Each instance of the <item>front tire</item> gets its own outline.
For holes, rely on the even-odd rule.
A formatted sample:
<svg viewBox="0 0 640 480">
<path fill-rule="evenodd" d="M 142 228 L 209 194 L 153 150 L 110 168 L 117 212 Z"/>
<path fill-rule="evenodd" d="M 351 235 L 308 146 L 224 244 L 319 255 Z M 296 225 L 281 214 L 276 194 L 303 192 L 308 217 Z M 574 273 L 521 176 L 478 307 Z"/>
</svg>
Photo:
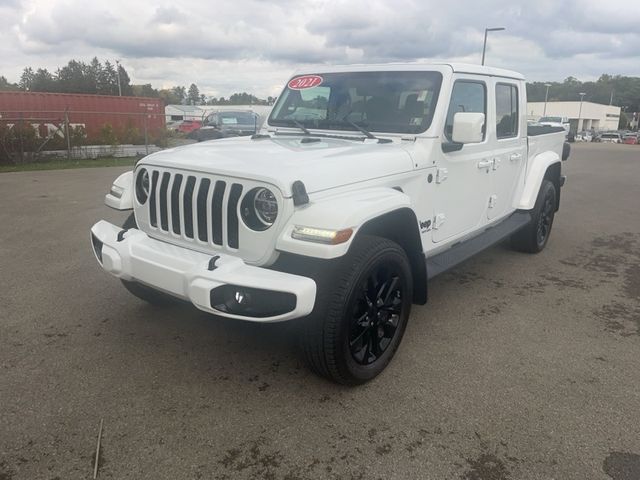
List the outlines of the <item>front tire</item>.
<svg viewBox="0 0 640 480">
<path fill-rule="evenodd" d="M 511 247 L 516 250 L 527 253 L 539 253 L 544 249 L 548 241 L 551 231 L 555 214 L 557 201 L 557 194 L 555 184 L 548 179 L 544 179 L 540 188 L 532 214 L 532 218 L 530 223 L 511 237 Z"/>
<path fill-rule="evenodd" d="M 403 249 L 396 243 L 380 237 L 362 235 L 355 238 L 348 253 L 340 261 L 337 269 L 328 272 L 325 278 L 317 279 L 318 291 L 314 312 L 305 321 L 302 340 L 305 357 L 311 369 L 320 375 L 338 383 L 352 385 L 365 383 L 380 374 L 389 363 L 394 355 L 405 331 L 412 303 L 413 283 L 409 261 Z"/>
</svg>

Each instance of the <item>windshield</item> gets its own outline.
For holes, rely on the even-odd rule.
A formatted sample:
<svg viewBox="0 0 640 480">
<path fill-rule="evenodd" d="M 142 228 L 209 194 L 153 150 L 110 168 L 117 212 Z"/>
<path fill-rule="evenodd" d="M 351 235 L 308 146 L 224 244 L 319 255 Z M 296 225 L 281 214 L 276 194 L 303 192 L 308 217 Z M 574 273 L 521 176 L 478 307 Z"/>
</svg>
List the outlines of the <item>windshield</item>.
<svg viewBox="0 0 640 480">
<path fill-rule="evenodd" d="M 358 131 L 357 125 L 369 131 L 395 133 L 422 133 L 428 129 L 432 120 L 440 88 L 442 77 L 439 72 L 418 71 L 414 72 L 352 72 L 297 76 L 290 81 L 274 107 L 269 119 L 269 125 L 295 127 L 297 122 L 306 128 L 351 131 Z"/>
<path fill-rule="evenodd" d="M 550 123 L 562 123 L 562 117 L 543 117 L 538 121 L 541 123 L 545 122 Z"/>
</svg>

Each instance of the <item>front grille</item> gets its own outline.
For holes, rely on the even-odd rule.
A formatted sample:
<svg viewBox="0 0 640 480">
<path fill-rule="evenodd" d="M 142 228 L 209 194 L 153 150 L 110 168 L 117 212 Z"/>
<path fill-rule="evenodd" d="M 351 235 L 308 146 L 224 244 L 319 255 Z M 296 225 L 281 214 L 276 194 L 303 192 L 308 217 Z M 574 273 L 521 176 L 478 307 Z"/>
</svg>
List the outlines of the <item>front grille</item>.
<svg viewBox="0 0 640 480">
<path fill-rule="evenodd" d="M 239 233 L 238 204 L 244 188 L 240 183 L 230 183 L 229 189 L 226 181 L 193 174 L 184 174 L 161 170 L 149 169 L 151 181 L 149 197 L 147 202 L 149 223 L 152 230 L 179 237 L 184 241 L 229 247 L 235 249 L 239 248 Z"/>
</svg>

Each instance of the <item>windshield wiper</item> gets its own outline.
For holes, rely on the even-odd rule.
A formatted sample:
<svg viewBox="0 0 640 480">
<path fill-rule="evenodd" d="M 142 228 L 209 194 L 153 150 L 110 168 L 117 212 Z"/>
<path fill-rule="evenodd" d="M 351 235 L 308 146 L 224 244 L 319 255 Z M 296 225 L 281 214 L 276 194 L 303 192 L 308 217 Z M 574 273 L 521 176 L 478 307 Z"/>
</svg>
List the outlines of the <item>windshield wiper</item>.
<svg viewBox="0 0 640 480">
<path fill-rule="evenodd" d="M 366 138 L 378 140 L 378 143 L 390 143 L 393 142 L 389 139 L 385 139 L 379 138 L 374 135 L 363 127 L 348 118 L 348 116 L 353 112 L 349 112 L 349 113 L 340 119 L 340 121 L 346 123 L 355 128 L 365 135 Z"/>
<path fill-rule="evenodd" d="M 306 135 L 311 135 L 311 133 L 302 123 L 297 120 L 293 119 L 291 119 L 292 123 L 297 127 L 303 131 Z"/>
<path fill-rule="evenodd" d="M 359 125 L 351 120 L 347 119 L 348 115 L 344 117 L 339 121 L 346 123 L 355 128 L 365 135 L 367 138 L 372 139 L 379 139 L 363 127 Z"/>
</svg>

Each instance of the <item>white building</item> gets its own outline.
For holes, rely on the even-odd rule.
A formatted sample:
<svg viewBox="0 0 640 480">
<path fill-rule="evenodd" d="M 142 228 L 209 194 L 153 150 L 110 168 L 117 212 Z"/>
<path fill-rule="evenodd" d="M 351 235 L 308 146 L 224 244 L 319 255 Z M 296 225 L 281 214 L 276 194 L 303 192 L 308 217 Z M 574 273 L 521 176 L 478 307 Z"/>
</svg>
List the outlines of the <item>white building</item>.
<svg viewBox="0 0 640 480">
<path fill-rule="evenodd" d="M 603 131 L 612 130 L 617 130 L 620 118 L 621 108 L 615 106 L 598 104 L 585 101 L 581 102 L 577 101 L 546 102 L 546 115 L 545 112 L 545 102 L 529 102 L 527 105 L 527 115 L 529 120 L 537 121 L 544 116 L 568 117 L 571 125 L 571 131 L 576 132 L 587 130 Z"/>
<path fill-rule="evenodd" d="M 166 122 L 188 120 L 202 120 L 205 113 L 201 106 L 185 105 L 166 105 L 165 110 Z"/>
<path fill-rule="evenodd" d="M 165 110 L 166 122 L 186 120 L 197 120 L 201 121 L 207 117 L 210 113 L 221 111 L 251 111 L 259 115 L 261 119 L 265 119 L 270 113 L 272 106 L 256 105 L 170 105 L 166 105 Z"/>
</svg>

